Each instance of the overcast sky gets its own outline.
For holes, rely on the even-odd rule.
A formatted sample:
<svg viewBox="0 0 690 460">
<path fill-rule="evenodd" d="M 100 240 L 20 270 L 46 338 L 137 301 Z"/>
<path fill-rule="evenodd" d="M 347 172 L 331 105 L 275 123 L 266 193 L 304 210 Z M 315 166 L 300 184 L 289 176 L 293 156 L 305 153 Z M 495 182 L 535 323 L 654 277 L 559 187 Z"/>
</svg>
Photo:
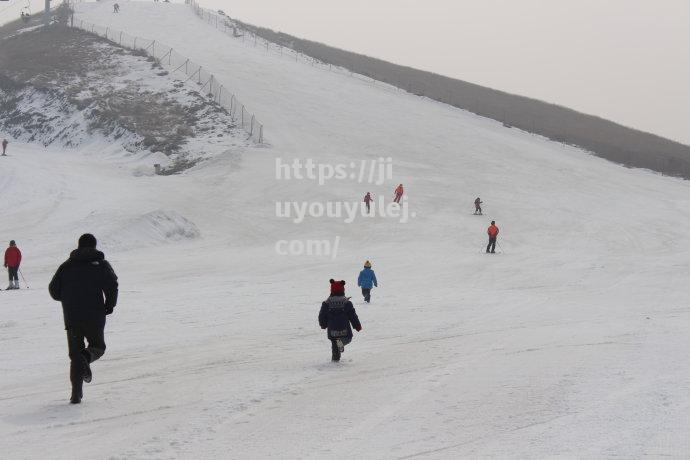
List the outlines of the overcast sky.
<svg viewBox="0 0 690 460">
<path fill-rule="evenodd" d="M 690 144 L 690 0 L 292 0 L 201 0 L 203 5 L 224 10 L 230 15 L 248 22 L 353 51 L 495 88 L 560 104 Z M 0 12 L 8 3 L 0 2 Z"/>
</svg>

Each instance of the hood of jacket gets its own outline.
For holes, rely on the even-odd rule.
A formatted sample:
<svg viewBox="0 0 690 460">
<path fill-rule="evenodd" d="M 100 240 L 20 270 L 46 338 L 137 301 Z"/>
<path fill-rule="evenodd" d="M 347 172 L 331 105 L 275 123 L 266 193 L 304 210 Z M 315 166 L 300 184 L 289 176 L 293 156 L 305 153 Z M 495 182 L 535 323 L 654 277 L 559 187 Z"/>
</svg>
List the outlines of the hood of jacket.
<svg viewBox="0 0 690 460">
<path fill-rule="evenodd" d="M 80 262 L 97 262 L 105 260 L 104 253 L 94 248 L 78 248 L 70 253 L 69 259 L 73 261 Z"/>
</svg>

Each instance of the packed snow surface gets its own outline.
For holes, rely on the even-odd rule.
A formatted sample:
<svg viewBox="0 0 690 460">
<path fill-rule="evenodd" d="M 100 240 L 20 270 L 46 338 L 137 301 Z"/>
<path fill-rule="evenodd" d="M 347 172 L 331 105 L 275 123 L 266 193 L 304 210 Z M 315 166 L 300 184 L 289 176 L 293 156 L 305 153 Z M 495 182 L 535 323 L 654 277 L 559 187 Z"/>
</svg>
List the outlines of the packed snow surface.
<svg viewBox="0 0 690 460">
<path fill-rule="evenodd" d="M 121 2 L 121 14 L 112 14 L 112 2 L 78 5 L 82 19 L 168 43 L 214 72 L 265 124 L 269 146 L 213 157 L 181 175 L 163 177 L 140 173 L 152 169 L 151 158 L 131 156 L 99 141 L 68 150 L 12 142 L 8 157 L 0 157 L 1 239 L 15 239 L 24 253 L 22 271 L 31 289 L 0 293 L 0 444 L 3 458 L 319 458 L 601 457 L 684 456 L 689 452 L 690 404 L 690 305 L 689 183 L 612 164 L 574 148 L 557 144 L 438 103 L 290 59 L 215 31 L 181 4 Z M 107 354 L 93 366 L 94 377 L 80 406 L 70 406 L 67 351 L 60 306 L 49 298 L 46 285 L 81 233 L 92 230 L 121 279 L 121 298 L 106 327 Z M 276 202 L 360 201 L 366 191 L 389 200 L 397 183 L 405 184 L 411 221 L 390 218 L 307 218 L 300 224 L 276 216 Z M 329 164 L 392 157 L 393 178 L 380 185 L 346 181 L 276 180 L 276 158 L 288 163 L 295 157 Z M 364 326 L 337 365 L 330 362 L 330 346 L 315 319 L 327 292 L 329 278 L 344 278 Z M 276 241 L 341 238 L 337 256 L 278 256 Z M 372 261 L 380 284 L 370 305 L 363 305 L 355 278 L 366 258 Z M 484 255 L 487 225 L 494 218 L 500 228 L 501 254 Z M 485 216 L 472 215 L 475 197 L 484 199 Z"/>
</svg>

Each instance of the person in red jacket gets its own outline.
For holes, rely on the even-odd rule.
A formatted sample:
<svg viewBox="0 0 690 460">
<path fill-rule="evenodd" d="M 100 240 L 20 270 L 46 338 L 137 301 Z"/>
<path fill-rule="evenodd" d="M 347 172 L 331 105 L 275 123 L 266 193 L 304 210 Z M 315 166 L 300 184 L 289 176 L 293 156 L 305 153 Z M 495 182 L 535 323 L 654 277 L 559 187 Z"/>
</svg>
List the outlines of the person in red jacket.
<svg viewBox="0 0 690 460">
<path fill-rule="evenodd" d="M 19 289 L 18 272 L 22 257 L 21 251 L 17 248 L 14 240 L 13 239 L 5 252 L 4 265 L 8 270 L 10 283 L 7 289 L 9 290 L 14 289 Z"/>
<path fill-rule="evenodd" d="M 486 253 L 495 253 L 495 249 L 497 238 L 499 232 L 499 228 L 495 225 L 495 221 L 492 221 L 486 233 L 489 235 L 489 242 L 486 249 Z"/>
<path fill-rule="evenodd" d="M 394 194 L 395 194 L 394 198 L 394 202 L 397 203 L 399 203 L 404 193 L 403 184 L 400 184 L 395 190 Z"/>
<path fill-rule="evenodd" d="M 363 200 L 366 206 L 367 212 L 368 214 L 370 211 L 370 204 L 373 200 L 373 199 L 370 194 L 370 192 L 367 192 Z"/>
</svg>

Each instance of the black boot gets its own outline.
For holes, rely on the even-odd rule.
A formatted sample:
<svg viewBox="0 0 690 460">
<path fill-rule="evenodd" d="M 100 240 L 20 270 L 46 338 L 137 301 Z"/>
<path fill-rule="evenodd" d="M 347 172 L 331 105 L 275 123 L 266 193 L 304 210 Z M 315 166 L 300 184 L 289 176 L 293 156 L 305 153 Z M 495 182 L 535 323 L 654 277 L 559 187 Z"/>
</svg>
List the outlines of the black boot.
<svg viewBox="0 0 690 460">
<path fill-rule="evenodd" d="M 338 362 L 340 361 L 341 353 L 338 346 L 336 342 L 336 340 L 331 340 L 332 344 L 332 361 L 334 362 Z"/>
<path fill-rule="evenodd" d="M 80 404 L 82 399 L 83 395 L 82 389 L 79 387 L 74 387 L 73 386 L 70 400 L 70 404 Z"/>
<path fill-rule="evenodd" d="M 87 350 L 83 350 L 82 353 L 83 364 L 82 373 L 82 377 L 84 382 L 89 383 L 92 381 L 92 372 L 90 368 L 90 364 L 89 353 Z"/>
</svg>

